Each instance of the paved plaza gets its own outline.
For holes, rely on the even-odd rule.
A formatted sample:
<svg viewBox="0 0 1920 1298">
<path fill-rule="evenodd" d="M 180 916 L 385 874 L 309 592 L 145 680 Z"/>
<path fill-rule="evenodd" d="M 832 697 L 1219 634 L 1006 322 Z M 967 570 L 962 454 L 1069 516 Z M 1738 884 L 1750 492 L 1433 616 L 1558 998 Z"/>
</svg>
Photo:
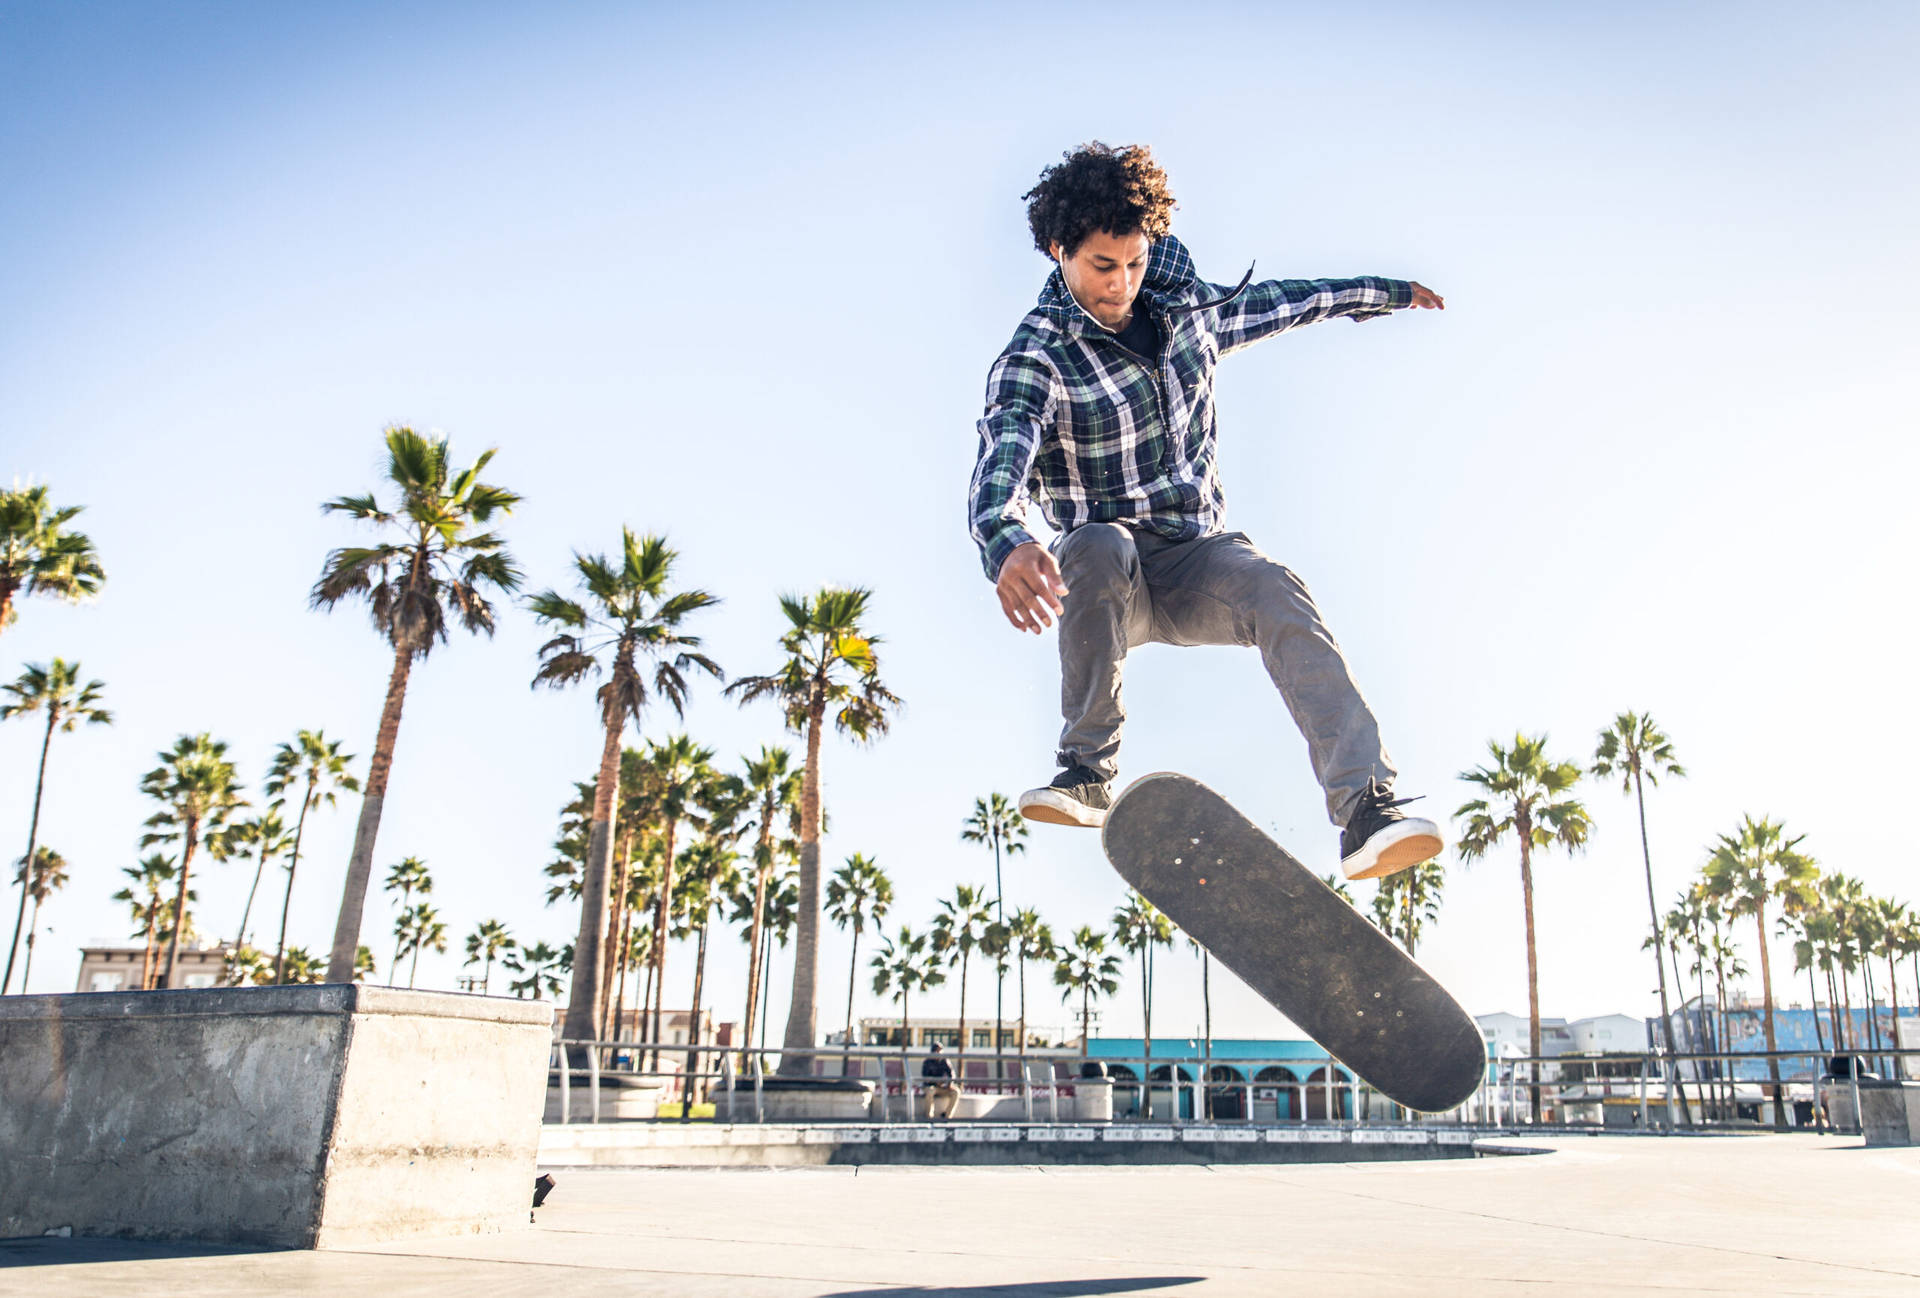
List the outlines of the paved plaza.
<svg viewBox="0 0 1920 1298">
<path fill-rule="evenodd" d="M 0 1295 L 224 1295 L 627 1294 L 789 1298 L 825 1295 L 1326 1295 L 1683 1294 L 1911 1295 L 1920 1291 L 1920 1149 L 1865 1149 L 1857 1139 L 1762 1135 L 1700 1138 L 1572 1137 L 1519 1141 L 1550 1153 L 1442 1162 L 1149 1168 L 816 1168 L 777 1170 L 566 1170 L 534 1228 L 502 1235 L 400 1242 L 342 1252 L 251 1252 L 85 1240 L 0 1242 Z"/>
</svg>

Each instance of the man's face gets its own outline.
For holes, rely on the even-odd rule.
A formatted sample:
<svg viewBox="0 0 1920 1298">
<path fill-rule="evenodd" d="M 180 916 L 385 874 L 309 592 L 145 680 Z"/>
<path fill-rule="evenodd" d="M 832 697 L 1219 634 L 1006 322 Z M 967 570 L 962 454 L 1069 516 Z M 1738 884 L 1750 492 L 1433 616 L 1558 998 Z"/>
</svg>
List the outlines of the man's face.
<svg viewBox="0 0 1920 1298">
<path fill-rule="evenodd" d="M 1133 304 L 1143 281 L 1150 243 L 1140 231 L 1121 236 L 1098 230 L 1086 237 L 1074 253 L 1061 261 L 1066 282 L 1077 302 L 1103 326 L 1114 331 L 1124 326 L 1130 318 Z M 1053 249 L 1056 259 L 1061 259 L 1064 248 L 1056 243 Z"/>
</svg>

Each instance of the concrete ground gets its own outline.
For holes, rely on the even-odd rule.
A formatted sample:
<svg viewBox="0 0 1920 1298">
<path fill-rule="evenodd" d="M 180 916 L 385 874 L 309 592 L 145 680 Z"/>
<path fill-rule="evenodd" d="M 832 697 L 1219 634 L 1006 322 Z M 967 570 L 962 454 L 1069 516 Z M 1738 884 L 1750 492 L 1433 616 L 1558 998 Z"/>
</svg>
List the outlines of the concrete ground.
<svg viewBox="0 0 1920 1298">
<path fill-rule="evenodd" d="M 1692 1294 L 1911 1295 L 1920 1291 L 1920 1148 L 1866 1150 L 1857 1139 L 1767 1135 L 1717 1138 L 1574 1137 L 1521 1141 L 1550 1154 L 1443 1162 L 1221 1167 L 564 1171 L 535 1228 L 502 1235 L 411 1241 L 333 1252 L 244 1252 L 86 1240 L 0 1242 L 0 1294 L 155 1295 L 359 1294 L 382 1298 L 423 1294 L 566 1293 L 798 1298 L 802 1295 L 1313 1295 Z"/>
</svg>

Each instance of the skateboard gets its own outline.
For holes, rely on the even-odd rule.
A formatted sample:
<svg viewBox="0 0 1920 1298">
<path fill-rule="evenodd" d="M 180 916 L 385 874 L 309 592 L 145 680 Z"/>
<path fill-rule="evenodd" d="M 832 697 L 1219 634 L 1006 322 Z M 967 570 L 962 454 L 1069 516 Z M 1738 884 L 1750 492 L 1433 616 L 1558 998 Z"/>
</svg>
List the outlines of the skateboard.
<svg viewBox="0 0 1920 1298">
<path fill-rule="evenodd" d="M 1104 851 L 1120 876 L 1344 1065 L 1377 1090 L 1410 1109 L 1432 1113 L 1453 1108 L 1470 1096 L 1483 1079 L 1487 1058 L 1477 1025 L 1448 993 L 1398 946 L 1221 796 L 1199 782 L 1175 773 L 1156 773 L 1137 780 L 1114 802 L 1102 831 Z"/>
</svg>

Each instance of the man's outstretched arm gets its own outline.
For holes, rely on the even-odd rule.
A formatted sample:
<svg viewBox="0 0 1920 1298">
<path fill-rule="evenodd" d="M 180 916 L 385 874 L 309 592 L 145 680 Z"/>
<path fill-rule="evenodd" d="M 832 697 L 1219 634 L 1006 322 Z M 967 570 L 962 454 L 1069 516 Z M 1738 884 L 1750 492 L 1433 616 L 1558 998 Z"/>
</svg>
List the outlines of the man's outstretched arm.
<svg viewBox="0 0 1920 1298">
<path fill-rule="evenodd" d="M 1360 321 L 1405 308 L 1444 309 L 1444 299 L 1416 282 L 1367 276 L 1350 279 L 1320 280 L 1271 280 L 1253 284 L 1239 297 L 1215 310 L 1216 332 L 1222 354 L 1244 347 L 1273 334 L 1316 321 L 1344 316 Z M 1214 292 L 1224 294 L 1230 290 L 1216 287 Z"/>
<path fill-rule="evenodd" d="M 1059 596 L 1067 593 L 1056 562 L 1025 528 L 1026 484 L 1055 400 L 1052 372 L 1033 357 L 1013 353 L 1001 356 L 989 374 L 986 411 L 979 423 L 980 447 L 970 487 L 969 512 L 971 532 L 982 553 L 986 574 L 995 581 L 1004 614 L 1016 629 L 1038 633 L 1060 614 Z"/>
</svg>

